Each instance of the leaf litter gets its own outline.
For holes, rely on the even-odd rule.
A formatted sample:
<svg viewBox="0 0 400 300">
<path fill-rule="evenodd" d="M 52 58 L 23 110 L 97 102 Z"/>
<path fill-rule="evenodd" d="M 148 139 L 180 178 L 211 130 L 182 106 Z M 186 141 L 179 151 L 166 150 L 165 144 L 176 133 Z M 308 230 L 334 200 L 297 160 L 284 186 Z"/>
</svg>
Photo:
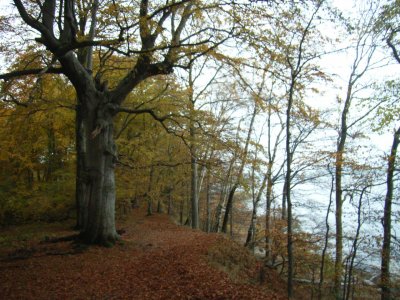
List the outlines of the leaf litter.
<svg viewBox="0 0 400 300">
<path fill-rule="evenodd" d="M 95 247 L 83 247 L 60 237 L 60 242 L 30 241 L 22 248 L 0 250 L 0 294 L 2 299 L 218 299 L 287 299 L 285 292 L 285 285 L 274 270 L 268 270 L 268 281 L 261 286 L 257 280 L 261 265 L 243 247 L 218 234 L 209 234 L 174 224 L 166 215 L 145 216 L 145 211 L 137 209 L 119 225 L 123 230 L 122 239 L 113 248 Z M 73 231 L 62 231 L 63 235 L 73 235 Z"/>
</svg>

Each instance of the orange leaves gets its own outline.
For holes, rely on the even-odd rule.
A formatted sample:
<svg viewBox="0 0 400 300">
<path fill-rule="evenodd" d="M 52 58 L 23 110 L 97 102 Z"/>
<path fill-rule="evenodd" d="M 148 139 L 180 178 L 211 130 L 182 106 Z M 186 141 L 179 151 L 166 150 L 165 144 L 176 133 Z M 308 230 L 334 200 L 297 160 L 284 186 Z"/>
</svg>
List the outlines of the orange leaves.
<svg viewBox="0 0 400 300">
<path fill-rule="evenodd" d="M 0 266 L 2 270 L 0 277 L 0 294 L 9 299 L 32 299 L 36 297 L 64 299 L 85 299 L 89 298 L 100 299 L 110 298 L 115 299 L 285 299 L 284 291 L 281 295 L 264 289 L 257 284 L 251 284 L 247 282 L 232 282 L 227 274 L 212 267 L 208 262 L 205 255 L 210 248 L 217 244 L 224 248 L 232 247 L 232 256 L 239 249 L 230 242 L 216 235 L 207 234 L 172 224 L 165 215 L 155 215 L 151 217 L 144 217 L 145 211 L 134 211 L 134 216 L 123 225 L 126 231 L 123 236 L 124 242 L 113 248 L 93 247 L 82 253 L 77 254 L 69 243 L 43 244 L 33 245 L 35 252 L 31 258 L 21 260 L 1 261 Z"/>
</svg>

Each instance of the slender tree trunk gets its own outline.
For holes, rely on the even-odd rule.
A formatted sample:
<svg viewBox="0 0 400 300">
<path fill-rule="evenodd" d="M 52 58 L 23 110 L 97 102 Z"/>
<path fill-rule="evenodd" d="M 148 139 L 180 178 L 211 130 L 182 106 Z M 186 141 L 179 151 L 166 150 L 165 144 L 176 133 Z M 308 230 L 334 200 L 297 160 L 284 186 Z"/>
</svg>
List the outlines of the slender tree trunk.
<svg viewBox="0 0 400 300">
<path fill-rule="evenodd" d="M 202 191 L 204 179 L 205 179 L 208 172 L 209 171 L 207 166 L 203 164 L 200 168 L 200 170 L 198 166 L 198 174 L 197 187 L 198 199 L 200 199 L 200 196 Z M 209 156 L 207 155 L 208 151 L 207 149 L 205 156 L 204 154 L 204 156 L 205 160 L 208 156 L 210 160 L 211 159 L 212 159 L 214 152 L 214 150 L 212 150 Z M 199 206 L 199 214 L 201 209 Z M 200 202 L 199 200 L 199 204 L 200 206 Z"/>
<path fill-rule="evenodd" d="M 234 212 L 234 208 L 232 205 L 231 209 L 231 213 L 229 214 L 230 228 L 230 236 L 233 240 L 233 228 Z"/>
<path fill-rule="evenodd" d="M 215 220 L 213 230 L 213 232 L 219 232 L 220 228 L 220 222 L 222 214 L 222 209 L 225 195 L 221 193 L 220 200 L 216 208 L 215 215 Z"/>
<path fill-rule="evenodd" d="M 185 226 L 191 226 L 192 222 L 192 216 L 191 197 L 191 185 L 188 185 L 187 188 L 187 193 L 186 197 L 187 207 L 186 217 Z"/>
<path fill-rule="evenodd" d="M 272 195 L 274 180 L 272 175 L 272 171 L 275 161 L 279 143 L 280 143 L 280 137 L 284 129 L 284 125 L 280 117 L 279 118 L 281 121 L 281 127 L 279 132 L 275 140 L 273 149 L 271 143 L 271 120 L 273 112 L 272 107 L 272 98 L 271 95 L 268 99 L 268 113 L 267 117 L 268 131 L 267 143 L 268 163 L 266 177 L 267 190 L 266 191 L 266 214 L 265 225 L 266 229 L 265 234 L 266 249 L 265 258 L 265 262 L 268 266 L 273 264 L 272 247 L 273 240 L 271 236 L 272 222 L 271 208 L 273 199 L 272 200 Z M 286 197 L 282 203 L 282 219 L 284 214 L 286 219 Z"/>
<path fill-rule="evenodd" d="M 153 214 L 153 203 L 152 190 L 153 186 L 154 170 L 154 166 L 152 165 L 150 169 L 149 180 L 149 182 L 146 194 L 147 196 L 147 215 L 150 216 Z"/>
<path fill-rule="evenodd" d="M 244 152 L 243 152 L 241 164 L 235 182 L 230 190 L 227 202 L 222 228 L 222 232 L 226 233 L 227 231 L 227 227 L 229 216 L 231 212 L 233 205 L 233 203 L 234 195 L 241 182 L 244 168 L 247 161 L 247 159 L 248 149 L 249 145 L 254 124 L 255 118 L 257 114 L 257 104 L 255 104 L 254 107 L 251 120 L 250 123 L 245 144 Z"/>
<path fill-rule="evenodd" d="M 334 285 L 334 294 L 337 300 L 342 299 L 341 290 L 343 267 L 343 240 L 342 217 L 343 196 L 342 195 L 342 177 L 344 158 L 344 154 L 347 135 L 348 128 L 347 119 L 351 103 L 352 91 L 352 85 L 350 80 L 349 83 L 341 119 L 341 124 L 336 152 L 335 171 L 335 200 L 336 210 L 335 214 L 336 228 L 336 245 L 335 262 Z"/>
<path fill-rule="evenodd" d="M 173 213 L 172 197 L 172 193 L 173 189 L 171 185 L 168 189 L 168 215 L 172 215 Z"/>
<path fill-rule="evenodd" d="M 93 0 L 91 10 L 91 23 L 89 33 L 89 37 L 88 35 L 89 40 L 94 40 L 97 26 L 97 14 L 99 6 L 99 0 Z M 89 70 L 93 70 L 93 47 L 88 47 L 87 49 L 86 68 Z"/>
<path fill-rule="evenodd" d="M 329 222 L 329 217 L 330 211 L 332 204 L 332 197 L 334 186 L 334 177 L 332 173 L 331 172 L 332 177 L 331 182 L 331 188 L 330 193 L 329 202 L 326 213 L 325 220 L 326 231 L 325 233 L 324 246 L 322 252 L 321 258 L 320 275 L 319 283 L 318 288 L 318 299 L 321 300 L 322 298 L 322 291 L 324 280 L 325 259 L 328 246 L 329 234 L 330 229 Z M 328 168 L 329 170 L 329 166 L 328 164 Z"/>
<path fill-rule="evenodd" d="M 255 172 L 256 172 L 254 163 L 257 159 L 258 154 L 256 150 L 254 157 L 254 160 L 253 165 L 251 171 L 251 177 L 252 203 L 253 207 L 249 226 L 247 236 L 245 243 L 245 247 L 249 247 L 250 249 L 254 250 L 255 245 L 255 241 L 257 216 L 257 208 L 258 204 L 256 195 L 255 190 L 255 184 L 256 186 L 255 177 Z"/>
<path fill-rule="evenodd" d="M 196 101 L 194 97 L 194 85 L 192 64 L 189 69 L 189 97 L 190 119 L 189 129 L 190 139 L 190 144 L 191 166 L 191 189 L 190 193 L 191 205 L 191 223 L 193 229 L 199 229 L 199 205 L 198 182 L 198 175 L 197 152 L 196 136 L 195 121 L 195 103 Z"/>
<path fill-rule="evenodd" d="M 266 252 L 265 257 L 267 265 L 272 263 L 272 239 L 271 235 L 272 223 L 271 217 L 272 195 L 272 185 L 273 187 L 272 179 L 272 164 L 270 164 L 271 166 L 269 166 L 267 174 L 267 181 L 266 202 L 266 234 L 265 238 L 266 244 Z"/>
<path fill-rule="evenodd" d="M 152 216 L 153 214 L 153 206 L 152 199 L 150 195 L 148 195 L 147 204 L 147 216 Z"/>
<path fill-rule="evenodd" d="M 257 221 L 257 208 L 261 199 L 261 197 L 265 189 L 268 178 L 268 171 L 264 176 L 260 189 L 258 191 L 254 201 L 253 202 L 253 207 L 250 225 L 248 230 L 248 234 L 246 240 L 245 246 L 249 247 L 252 249 L 254 248 L 255 236 L 255 229 Z"/>
<path fill-rule="evenodd" d="M 27 168 L 26 170 L 26 174 L 25 178 L 27 187 L 29 190 L 32 190 L 34 182 L 34 174 L 31 168 Z"/>
<path fill-rule="evenodd" d="M 354 262 L 357 254 L 358 244 L 359 237 L 362 224 L 361 222 L 362 204 L 363 196 L 368 186 L 364 187 L 359 197 L 358 205 L 357 210 L 357 225 L 356 234 L 353 243 L 352 248 L 352 252 L 350 256 L 350 263 L 348 268 L 347 281 L 347 285 L 345 280 L 344 288 L 344 292 L 343 294 L 346 300 L 350 299 L 350 293 L 352 286 L 352 280 L 354 283 L 353 276 Z"/>
<path fill-rule="evenodd" d="M 282 194 L 282 207 L 281 218 L 282 220 L 286 220 L 287 218 L 287 196 L 286 180 L 284 183 Z"/>
<path fill-rule="evenodd" d="M 193 63 L 190 63 L 188 71 L 188 94 L 190 119 L 189 122 L 190 146 L 191 164 L 191 204 L 192 210 L 191 212 L 192 228 L 197 230 L 200 226 L 200 196 L 202 185 L 206 170 L 204 165 L 201 167 L 199 172 L 198 160 L 200 156 L 197 140 L 196 119 L 196 103 L 199 98 L 212 83 L 215 79 L 221 68 L 221 66 L 210 79 L 203 89 L 195 95 L 195 81 L 199 78 L 199 74 L 194 74 Z M 209 147 L 208 145 L 204 153 L 206 158 Z M 189 55 L 189 60 L 192 60 L 193 56 Z M 201 69 L 202 70 L 205 66 L 205 61 Z M 214 149 L 211 152 L 211 158 L 213 155 Z"/>
<path fill-rule="evenodd" d="M 198 167 L 197 160 L 194 156 L 191 159 L 191 196 L 190 194 L 191 202 L 191 210 L 192 228 L 194 229 L 198 229 L 199 227 L 199 206 L 197 187 L 198 189 L 197 181 L 198 183 Z"/>
<path fill-rule="evenodd" d="M 392 204 L 394 184 L 393 183 L 395 167 L 396 160 L 397 150 L 400 140 L 400 126 L 395 133 L 393 139 L 390 156 L 388 160 L 387 179 L 387 189 L 386 193 L 384 210 L 383 223 L 383 230 L 384 232 L 381 259 L 381 285 L 382 289 L 381 300 L 392 300 L 391 289 L 390 264 L 391 247 L 391 226 Z"/>
<path fill-rule="evenodd" d="M 344 300 L 346 295 L 346 286 L 348 278 L 348 272 L 349 264 L 351 256 L 351 252 L 344 260 L 345 261 L 344 268 L 343 284 L 342 299 Z"/>
<path fill-rule="evenodd" d="M 342 224 L 342 163 L 342 152 L 337 153 L 335 175 L 336 179 L 335 184 L 336 191 L 335 192 L 336 196 L 335 198 L 336 210 L 335 214 L 336 228 L 336 247 L 335 262 L 334 285 L 334 293 L 337 300 L 341 299 L 341 287 L 343 268 L 343 257 Z"/>
<path fill-rule="evenodd" d="M 312 279 L 311 283 L 312 281 L 311 294 L 311 300 L 315 299 L 314 298 L 315 288 L 314 289 L 315 285 L 315 270 L 313 267 L 312 272 Z"/>
<path fill-rule="evenodd" d="M 322 2 L 318 2 L 304 30 L 302 30 L 301 37 L 298 47 L 295 52 L 295 57 L 294 59 L 288 55 L 286 58 L 289 64 L 291 78 L 288 96 L 288 101 L 286 115 L 286 166 L 285 187 L 284 194 L 286 194 L 287 210 L 287 241 L 288 263 L 288 275 L 287 290 L 289 299 L 293 297 L 293 287 L 294 265 L 293 242 L 293 231 L 292 224 L 293 218 L 292 213 L 291 190 L 292 172 L 291 168 L 294 151 L 291 148 L 291 124 L 292 112 L 291 112 L 294 99 L 294 95 L 297 84 L 298 77 L 302 73 L 303 69 L 311 59 L 310 57 L 308 61 L 304 59 L 304 43 L 306 40 L 310 27 L 322 4 Z"/>
<path fill-rule="evenodd" d="M 232 210 L 233 202 L 234 195 L 236 190 L 238 186 L 238 183 L 235 183 L 231 189 L 230 189 L 227 201 L 224 217 L 221 231 L 224 233 L 227 233 L 228 224 L 230 215 Z"/>
<path fill-rule="evenodd" d="M 184 210 L 184 206 L 185 202 L 184 198 L 182 198 L 180 204 L 180 210 L 179 214 L 180 222 L 181 225 L 184 225 L 183 220 Z"/>
<path fill-rule="evenodd" d="M 255 225 L 257 221 L 257 210 L 254 204 L 253 203 L 253 208 L 251 217 L 251 221 L 248 230 L 247 237 L 245 243 L 245 247 L 249 247 L 250 249 L 254 249 L 255 230 Z"/>
<path fill-rule="evenodd" d="M 382 289 L 381 300 L 392 300 L 391 291 L 390 261 L 391 249 L 390 250 L 391 243 L 391 220 L 392 210 L 393 190 L 394 188 L 393 183 L 396 160 L 397 150 L 400 140 L 400 126 L 395 133 L 393 139 L 390 156 L 388 160 L 387 179 L 387 188 L 385 200 L 384 211 L 382 222 L 384 234 L 382 247 L 381 258 L 381 287 Z M 398 53 L 392 41 L 393 35 L 387 39 L 387 44 L 391 49 L 394 55 L 397 62 L 400 63 L 400 58 Z"/>
<path fill-rule="evenodd" d="M 362 31 L 358 37 L 355 48 L 355 55 L 347 87 L 346 95 L 342 112 L 338 137 L 336 154 L 335 177 L 335 198 L 336 211 L 335 215 L 336 227 L 336 246 L 334 280 L 334 294 L 337 300 L 342 299 L 341 290 L 343 267 L 343 240 L 342 217 L 343 196 L 342 189 L 342 184 L 343 170 L 346 140 L 349 128 L 354 125 L 368 115 L 372 110 L 368 112 L 355 123 L 347 124 L 347 120 L 352 100 L 357 90 L 353 92 L 353 88 L 357 82 L 368 70 L 370 68 L 371 60 L 377 48 L 373 45 L 366 47 L 369 43 L 369 35 Z M 371 24 L 370 20 L 366 23 Z"/>
<path fill-rule="evenodd" d="M 233 166 L 236 160 L 236 152 L 234 156 L 232 159 L 231 159 L 227 174 L 224 180 L 221 190 L 220 198 L 215 212 L 215 220 L 214 225 L 213 232 L 219 232 L 222 214 L 223 205 L 224 205 L 228 188 L 228 183 L 232 172 Z"/>
<path fill-rule="evenodd" d="M 57 166 L 57 155 L 55 135 L 54 129 L 52 124 L 51 123 L 48 125 L 47 132 L 47 141 L 48 143 L 47 148 L 46 167 L 44 177 L 45 181 L 50 182 L 53 178 L 53 174 Z"/>
<path fill-rule="evenodd" d="M 207 196 L 206 202 L 207 200 L 206 208 L 207 212 L 206 221 L 206 232 L 209 233 L 210 233 L 211 229 L 211 189 L 210 176 L 210 172 L 211 171 L 207 170 L 206 185 L 207 191 L 206 198 Z"/>
<path fill-rule="evenodd" d="M 157 207 L 157 213 L 163 213 L 162 204 L 161 205 L 161 200 L 162 199 L 158 198 Z"/>
<path fill-rule="evenodd" d="M 288 278 L 287 287 L 288 295 L 289 299 L 293 297 L 293 284 L 294 266 L 293 243 L 292 216 L 291 188 L 291 169 L 292 157 L 290 145 L 291 141 L 291 112 L 293 101 L 294 89 L 295 81 L 295 77 L 292 77 L 292 83 L 290 87 L 288 103 L 286 117 L 286 164 L 285 187 L 284 194 L 286 195 L 287 205 L 287 241 L 288 263 Z"/>
</svg>

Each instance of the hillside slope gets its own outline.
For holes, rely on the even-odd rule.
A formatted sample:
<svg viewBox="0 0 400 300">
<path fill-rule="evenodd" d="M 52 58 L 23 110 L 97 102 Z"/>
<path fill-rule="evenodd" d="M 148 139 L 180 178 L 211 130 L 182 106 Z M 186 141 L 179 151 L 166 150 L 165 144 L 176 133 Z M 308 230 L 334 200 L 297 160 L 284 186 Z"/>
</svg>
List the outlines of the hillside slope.
<svg viewBox="0 0 400 300">
<path fill-rule="evenodd" d="M 284 285 L 273 271 L 265 276 L 267 283 L 262 286 L 257 282 L 259 270 L 257 262 L 240 246 L 216 234 L 208 234 L 173 224 L 166 215 L 157 215 L 146 217 L 144 211 L 136 210 L 125 222 L 120 225 L 123 229 L 122 241 L 112 248 L 92 247 L 87 248 L 68 242 L 53 243 L 34 240 L 26 241 L 24 248 L 14 249 L 2 249 L 0 267 L 0 293 L 3 299 L 286 299 Z M 54 236 L 61 236 L 69 233 L 64 231 L 50 233 Z"/>
</svg>

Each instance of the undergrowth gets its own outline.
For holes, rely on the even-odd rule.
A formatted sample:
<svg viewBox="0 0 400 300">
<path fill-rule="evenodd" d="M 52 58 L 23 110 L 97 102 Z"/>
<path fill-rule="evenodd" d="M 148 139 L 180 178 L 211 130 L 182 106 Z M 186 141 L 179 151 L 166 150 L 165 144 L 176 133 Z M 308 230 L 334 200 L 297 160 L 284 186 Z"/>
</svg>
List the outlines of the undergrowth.
<svg viewBox="0 0 400 300">
<path fill-rule="evenodd" d="M 214 267 L 228 274 L 231 280 L 238 283 L 257 283 L 260 267 L 260 263 L 249 251 L 249 250 L 235 242 L 221 237 L 215 245 L 208 250 L 207 256 L 210 264 Z"/>
</svg>

